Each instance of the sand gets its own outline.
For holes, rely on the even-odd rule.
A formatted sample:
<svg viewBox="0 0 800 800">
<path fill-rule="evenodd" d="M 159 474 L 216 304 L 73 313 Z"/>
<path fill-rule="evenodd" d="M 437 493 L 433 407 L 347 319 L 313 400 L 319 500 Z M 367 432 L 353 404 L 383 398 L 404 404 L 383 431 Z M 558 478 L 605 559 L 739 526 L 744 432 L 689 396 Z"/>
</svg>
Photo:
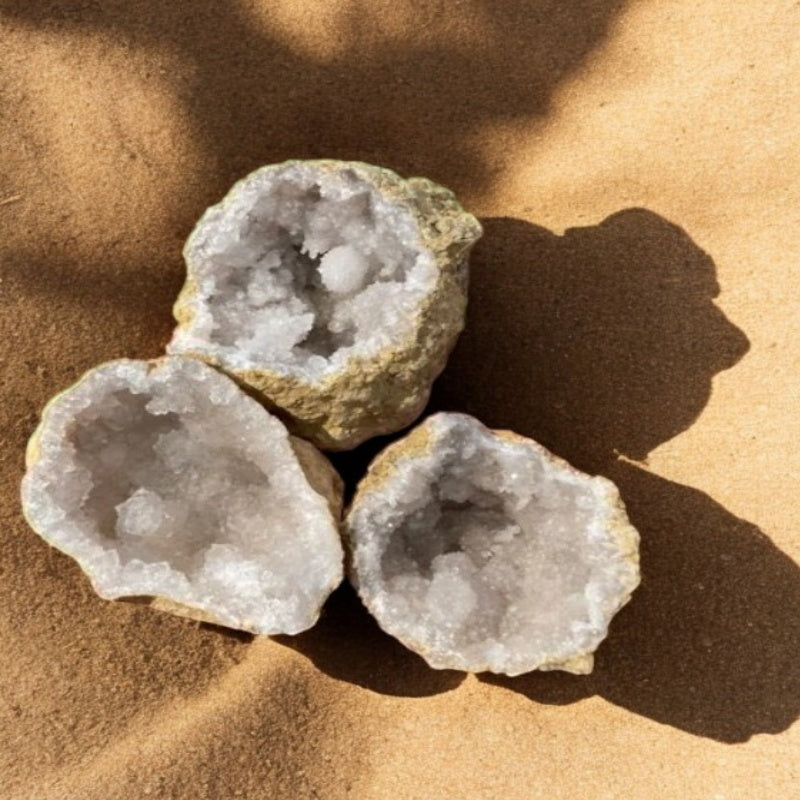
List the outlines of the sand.
<svg viewBox="0 0 800 800">
<path fill-rule="evenodd" d="M 119 798 L 468 798 L 514 800 L 800 797 L 800 494 L 800 225 L 800 5 L 788 2 L 541 0 L 268 2 L 0 0 L 0 351 L 3 401 L 0 411 L 0 796 L 5 800 L 115 800 Z M 181 245 L 201 211 L 251 168 L 286 157 L 361 158 L 452 186 L 487 231 L 475 254 L 468 328 L 435 392 L 430 408 L 468 411 L 489 425 L 533 436 L 580 467 L 615 479 L 642 535 L 643 585 L 614 623 L 589 678 L 554 673 L 502 680 L 433 671 L 379 631 L 346 588 L 332 598 L 318 627 L 296 638 L 253 639 L 95 596 L 77 567 L 29 532 L 17 502 L 25 444 L 45 401 L 92 365 L 114 357 L 158 356 L 172 331 L 170 308 L 183 276 Z M 378 443 L 336 460 L 352 486 Z"/>
</svg>

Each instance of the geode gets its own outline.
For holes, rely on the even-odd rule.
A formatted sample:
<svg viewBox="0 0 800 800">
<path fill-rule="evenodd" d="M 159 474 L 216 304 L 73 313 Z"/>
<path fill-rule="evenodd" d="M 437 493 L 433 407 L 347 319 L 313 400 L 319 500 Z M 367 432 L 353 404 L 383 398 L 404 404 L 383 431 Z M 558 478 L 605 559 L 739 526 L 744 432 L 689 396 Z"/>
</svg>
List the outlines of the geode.
<svg viewBox="0 0 800 800">
<path fill-rule="evenodd" d="M 198 358 L 220 367 L 253 390 L 286 421 L 292 431 L 325 449 L 346 450 L 375 435 L 399 430 L 418 417 L 463 325 L 466 302 L 468 251 L 482 232 L 477 220 L 461 208 L 450 191 L 423 178 L 403 179 L 389 170 L 357 162 L 295 160 L 260 168 L 236 184 L 221 203 L 207 210 L 186 242 L 187 280 L 173 310 L 178 324 L 167 351 Z"/>
<path fill-rule="evenodd" d="M 27 471 L 22 484 L 23 509 L 31 526 L 48 542 L 78 561 L 99 595 L 108 599 L 151 598 L 154 606 L 197 619 L 257 633 L 296 633 L 313 625 L 327 596 L 341 582 L 343 555 L 338 528 L 341 511 L 341 482 L 328 461 L 310 444 L 291 438 L 283 424 L 216 369 L 191 359 L 168 357 L 153 361 L 118 360 L 96 367 L 49 403 L 27 450 Z"/>
<path fill-rule="evenodd" d="M 467 414 L 437 413 L 377 456 L 360 485 L 345 521 L 345 537 L 351 552 L 350 576 L 364 602 L 383 629 L 423 657 L 432 667 L 516 675 L 535 669 L 588 673 L 593 668 L 593 652 L 606 636 L 610 620 L 638 585 L 638 533 L 629 523 L 616 487 L 608 480 L 581 473 L 530 439 L 505 431 L 491 431 Z"/>
</svg>

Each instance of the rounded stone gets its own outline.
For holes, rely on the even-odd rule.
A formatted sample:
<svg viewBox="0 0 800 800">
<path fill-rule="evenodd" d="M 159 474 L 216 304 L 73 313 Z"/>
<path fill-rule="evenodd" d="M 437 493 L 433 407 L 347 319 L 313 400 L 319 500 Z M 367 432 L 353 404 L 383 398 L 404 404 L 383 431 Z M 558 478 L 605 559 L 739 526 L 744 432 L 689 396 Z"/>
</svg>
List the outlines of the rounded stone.
<svg viewBox="0 0 800 800">
<path fill-rule="evenodd" d="M 390 170 L 358 162 L 326 160 L 294 161 L 261 168 L 237 183 L 220 203 L 207 210 L 186 242 L 187 281 L 173 309 L 178 324 L 167 351 L 201 359 L 219 367 L 255 392 L 286 421 L 292 432 L 327 450 L 349 449 L 371 437 L 399 430 L 417 418 L 463 326 L 467 296 L 467 255 L 482 231 L 477 219 L 462 209 L 451 192 L 424 178 L 403 179 Z"/>
<path fill-rule="evenodd" d="M 158 608 L 189 617 L 255 633 L 296 633 L 313 625 L 327 596 L 341 582 L 343 554 L 338 529 L 341 512 L 342 483 L 326 458 L 310 444 L 290 436 L 284 425 L 222 373 L 198 361 L 175 356 L 152 361 L 118 360 L 96 367 L 48 404 L 28 447 L 22 490 L 23 510 L 30 524 L 45 540 L 77 561 L 101 598 L 146 601 Z"/>
<path fill-rule="evenodd" d="M 516 675 L 536 669 L 586 673 L 592 670 L 594 651 L 607 634 L 611 619 L 638 585 L 638 534 L 629 522 L 616 487 L 607 478 L 586 476 L 532 440 L 507 431 L 492 431 L 467 414 L 439 413 L 427 419 L 404 438 L 389 446 L 374 460 L 358 489 L 344 523 L 345 540 L 350 551 L 350 576 L 361 597 L 382 628 L 425 659 L 432 667 Z"/>
</svg>

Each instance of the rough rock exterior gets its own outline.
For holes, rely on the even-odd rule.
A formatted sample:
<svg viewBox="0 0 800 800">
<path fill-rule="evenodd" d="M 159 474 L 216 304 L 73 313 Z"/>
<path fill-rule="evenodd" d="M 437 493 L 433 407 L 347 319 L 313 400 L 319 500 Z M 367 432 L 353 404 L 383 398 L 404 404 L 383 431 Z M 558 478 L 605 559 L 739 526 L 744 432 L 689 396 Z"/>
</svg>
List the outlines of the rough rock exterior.
<svg viewBox="0 0 800 800">
<path fill-rule="evenodd" d="M 311 444 L 291 437 L 280 422 L 217 370 L 196 360 L 170 356 L 153 362 L 120 360 L 96 367 L 49 403 L 27 450 L 27 468 L 22 487 L 23 508 L 30 525 L 47 541 L 76 560 L 104 599 L 148 599 L 159 609 L 256 633 L 296 633 L 313 625 L 327 596 L 341 582 L 343 554 L 338 529 L 341 512 L 341 481 L 327 460 Z"/>
<path fill-rule="evenodd" d="M 533 441 L 513 433 L 489 430 L 467 414 L 437 413 L 378 455 L 361 483 L 345 520 L 345 536 L 350 552 L 350 575 L 367 607 L 385 630 L 423 657 L 433 667 L 517 675 L 534 669 L 591 672 L 594 651 L 607 634 L 609 622 L 639 583 L 637 532 L 629 523 L 616 487 L 607 479 L 582 474 Z"/>
<path fill-rule="evenodd" d="M 206 211 L 186 243 L 187 280 L 173 310 L 178 323 L 168 351 L 202 359 L 221 368 L 254 390 L 284 419 L 292 431 L 325 449 L 346 450 L 373 436 L 401 429 L 419 415 L 464 323 L 467 289 L 467 255 L 482 231 L 476 219 L 461 208 L 451 192 L 423 178 L 403 179 L 388 170 L 358 162 L 292 161 L 259 169 L 235 185 L 222 202 Z"/>
</svg>

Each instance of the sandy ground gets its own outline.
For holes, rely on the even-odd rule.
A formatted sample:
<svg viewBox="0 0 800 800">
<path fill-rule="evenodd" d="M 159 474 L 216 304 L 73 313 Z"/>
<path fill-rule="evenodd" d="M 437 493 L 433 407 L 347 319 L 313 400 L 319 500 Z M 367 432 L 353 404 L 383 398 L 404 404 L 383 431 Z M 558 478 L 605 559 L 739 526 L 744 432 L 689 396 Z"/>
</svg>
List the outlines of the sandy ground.
<svg viewBox="0 0 800 800">
<path fill-rule="evenodd" d="M 800 797 L 800 689 L 800 416 L 800 5 L 794 2 L 546 0 L 358 1 L 0 0 L 0 350 L 3 401 L 0 410 L 0 796 L 5 800 L 115 800 L 119 798 L 466 798 L 522 800 Z M 43 544 L 23 523 L 17 501 L 24 446 L 45 401 L 92 365 L 117 356 L 157 356 L 171 332 L 170 305 L 182 280 L 181 246 L 196 218 L 239 177 L 262 163 L 314 155 L 364 159 L 451 185 L 487 229 L 475 256 L 469 327 L 435 393 L 432 407 L 470 411 L 488 424 L 532 435 L 575 464 L 615 479 L 643 536 L 643 585 L 615 622 L 591 677 L 548 674 L 505 680 L 432 671 L 377 630 L 347 589 L 333 597 L 318 628 L 298 637 L 254 640 L 129 605 L 96 599 L 76 565 Z M 352 483 L 375 448 L 369 445 L 336 461 Z"/>
</svg>

